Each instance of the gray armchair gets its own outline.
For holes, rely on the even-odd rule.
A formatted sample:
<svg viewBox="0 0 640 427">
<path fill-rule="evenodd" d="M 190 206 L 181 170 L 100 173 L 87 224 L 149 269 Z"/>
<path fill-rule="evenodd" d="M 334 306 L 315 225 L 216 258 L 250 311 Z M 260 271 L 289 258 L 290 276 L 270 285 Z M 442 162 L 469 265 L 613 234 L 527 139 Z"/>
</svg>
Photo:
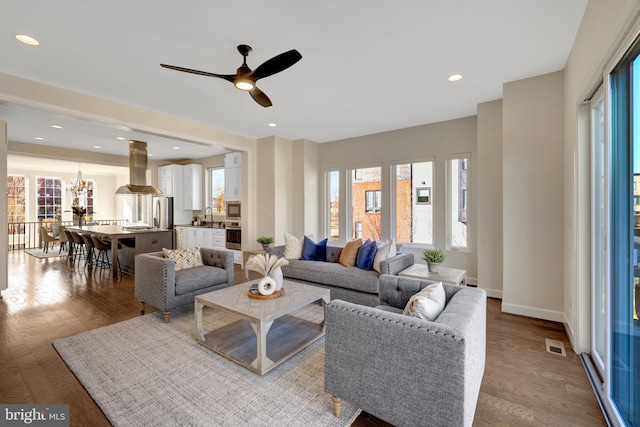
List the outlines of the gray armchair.
<svg viewBox="0 0 640 427">
<path fill-rule="evenodd" d="M 334 411 L 338 416 L 342 399 L 383 420 L 397 426 L 472 426 L 485 365 L 486 343 L 486 292 L 481 289 L 443 284 L 447 301 L 443 312 L 432 322 L 402 315 L 402 311 L 411 296 L 432 282 L 383 274 L 380 278 L 380 306 L 375 308 L 334 300 L 325 307 L 325 391 L 333 395 Z"/>
<path fill-rule="evenodd" d="M 194 297 L 201 294 L 234 285 L 234 270 L 233 253 L 228 251 L 205 248 L 200 248 L 201 254 L 204 266 L 197 267 L 176 271 L 174 261 L 164 258 L 163 252 L 155 252 L 136 255 L 135 260 L 135 296 L 140 302 L 142 315 L 145 311 L 145 302 L 164 311 L 164 322 L 169 323 L 171 310 L 177 307 L 194 303 Z"/>
</svg>

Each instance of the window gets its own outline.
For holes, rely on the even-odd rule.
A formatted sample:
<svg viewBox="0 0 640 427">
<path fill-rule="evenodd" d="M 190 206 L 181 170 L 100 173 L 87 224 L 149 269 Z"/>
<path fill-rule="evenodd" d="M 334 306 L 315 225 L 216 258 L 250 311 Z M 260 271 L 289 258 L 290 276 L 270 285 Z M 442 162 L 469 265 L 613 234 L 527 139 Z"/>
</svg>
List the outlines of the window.
<svg viewBox="0 0 640 427">
<path fill-rule="evenodd" d="M 393 176 L 395 180 L 394 195 L 392 202 L 395 206 L 395 237 L 397 242 L 407 243 L 428 244 L 433 244 L 433 211 L 431 190 L 433 186 L 433 160 L 420 162 L 397 164 L 393 166 Z"/>
<path fill-rule="evenodd" d="M 7 215 L 9 227 L 9 234 L 20 234 L 24 233 L 24 223 L 26 219 L 26 179 L 22 176 L 7 176 Z"/>
<path fill-rule="evenodd" d="M 328 210 L 329 208 L 328 216 L 329 222 L 328 226 L 329 230 L 329 237 L 332 239 L 339 239 L 339 228 L 340 224 L 339 213 L 339 196 L 340 172 L 336 170 L 327 172 L 327 180 Z"/>
<path fill-rule="evenodd" d="M 43 219 L 54 218 L 56 209 L 62 209 L 62 198 L 61 180 L 58 178 L 52 178 L 36 177 L 36 191 L 37 219 Z"/>
<path fill-rule="evenodd" d="M 380 213 L 381 209 L 381 190 L 375 190 L 373 191 L 365 191 L 365 204 L 366 202 L 365 211 L 367 213 Z"/>
<path fill-rule="evenodd" d="M 225 170 L 222 166 L 217 168 L 207 168 L 208 175 L 209 205 L 214 213 L 225 213 Z"/>
<path fill-rule="evenodd" d="M 381 191 L 381 167 L 372 167 L 355 169 L 351 170 L 351 220 L 352 228 L 351 230 L 352 238 L 356 238 L 360 237 L 364 239 L 380 240 L 382 232 L 381 221 L 382 206 Z"/>
<path fill-rule="evenodd" d="M 448 184 L 448 197 L 447 214 L 448 222 L 447 227 L 449 248 L 468 248 L 468 195 L 470 178 L 469 173 L 469 163 L 470 153 L 453 156 L 448 156 L 447 162 Z"/>
</svg>

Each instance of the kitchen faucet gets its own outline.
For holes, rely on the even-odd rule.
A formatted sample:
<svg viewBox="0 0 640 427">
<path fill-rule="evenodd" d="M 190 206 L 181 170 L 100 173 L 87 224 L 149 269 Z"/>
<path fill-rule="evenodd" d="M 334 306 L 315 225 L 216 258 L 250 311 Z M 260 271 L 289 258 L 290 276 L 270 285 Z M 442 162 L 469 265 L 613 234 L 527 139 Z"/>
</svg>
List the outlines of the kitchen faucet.
<svg viewBox="0 0 640 427">
<path fill-rule="evenodd" d="M 205 210 L 204 215 L 205 222 L 207 218 L 207 211 L 209 211 L 211 215 L 211 220 L 213 220 L 212 213 L 212 208 L 211 207 L 207 207 Z M 210 226 L 212 225 L 212 221 L 210 221 Z"/>
</svg>

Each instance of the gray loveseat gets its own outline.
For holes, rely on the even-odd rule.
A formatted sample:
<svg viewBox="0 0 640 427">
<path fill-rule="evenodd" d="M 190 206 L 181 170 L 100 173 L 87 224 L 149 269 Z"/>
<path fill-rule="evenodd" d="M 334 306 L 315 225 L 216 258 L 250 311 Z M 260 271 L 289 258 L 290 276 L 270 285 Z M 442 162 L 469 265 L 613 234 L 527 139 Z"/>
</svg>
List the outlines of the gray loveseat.
<svg viewBox="0 0 640 427">
<path fill-rule="evenodd" d="M 456 427 L 472 425 L 485 366 L 486 344 L 486 292 L 482 289 L 443 284 L 447 301 L 443 312 L 432 322 L 402 315 L 402 311 L 411 296 L 433 281 L 383 275 L 380 279 L 380 302 L 386 306 L 373 308 L 338 300 L 331 301 L 325 308 L 325 391 L 334 396 L 334 412 L 339 412 L 341 398 L 371 414 L 396 426 L 447 426 Z"/>
<path fill-rule="evenodd" d="M 331 299 L 339 299 L 373 307 L 379 304 L 378 287 L 378 279 L 380 274 L 397 275 L 401 271 L 414 264 L 414 254 L 398 252 L 396 256 L 381 262 L 380 267 L 381 273 L 371 270 L 363 270 L 357 267 L 346 267 L 338 263 L 342 247 L 326 246 L 327 261 L 315 261 L 290 259 L 288 265 L 281 267 L 285 279 L 306 283 L 330 289 Z M 270 255 L 284 256 L 285 246 L 277 246 L 267 250 Z"/>
<path fill-rule="evenodd" d="M 165 258 L 163 252 L 155 252 L 136 255 L 135 260 L 135 296 L 140 302 L 142 315 L 145 311 L 145 302 L 164 311 L 164 321 L 168 324 L 172 308 L 194 303 L 194 297 L 201 294 L 234 285 L 234 271 L 233 252 L 206 248 L 200 248 L 201 255 L 204 266 L 197 267 L 176 271 L 174 261 Z"/>
</svg>

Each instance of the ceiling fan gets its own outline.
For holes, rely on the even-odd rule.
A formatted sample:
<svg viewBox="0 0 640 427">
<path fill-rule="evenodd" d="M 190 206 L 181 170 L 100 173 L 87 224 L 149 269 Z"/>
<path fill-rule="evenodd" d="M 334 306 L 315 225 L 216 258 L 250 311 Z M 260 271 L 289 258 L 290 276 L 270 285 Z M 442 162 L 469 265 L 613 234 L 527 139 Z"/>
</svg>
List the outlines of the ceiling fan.
<svg viewBox="0 0 640 427">
<path fill-rule="evenodd" d="M 224 75 L 190 69 L 166 64 L 160 64 L 162 67 L 184 72 L 212 77 L 222 78 L 234 84 L 238 89 L 249 92 L 252 98 L 259 104 L 264 107 L 270 107 L 272 103 L 268 96 L 256 86 L 256 81 L 262 78 L 267 77 L 280 72 L 292 66 L 302 58 L 301 54 L 295 49 L 282 53 L 266 61 L 254 70 L 251 70 L 246 63 L 246 58 L 253 49 L 247 45 L 239 45 L 237 49 L 243 57 L 243 64 L 237 69 L 236 74 L 230 75 Z"/>
</svg>

